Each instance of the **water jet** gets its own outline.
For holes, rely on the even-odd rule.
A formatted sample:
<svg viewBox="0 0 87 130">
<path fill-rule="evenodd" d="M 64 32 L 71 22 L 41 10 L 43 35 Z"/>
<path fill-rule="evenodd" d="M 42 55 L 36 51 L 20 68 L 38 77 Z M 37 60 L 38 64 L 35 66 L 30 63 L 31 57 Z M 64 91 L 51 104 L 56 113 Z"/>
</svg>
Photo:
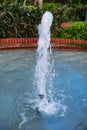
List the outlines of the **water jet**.
<svg viewBox="0 0 87 130">
<path fill-rule="evenodd" d="M 49 12 L 47 11 L 43 14 L 41 22 L 38 27 L 39 40 L 38 41 L 37 56 L 36 72 L 36 82 L 38 90 L 38 94 L 40 98 L 41 99 L 45 97 L 46 95 L 46 89 L 45 91 L 46 87 L 45 89 L 46 85 L 46 76 L 47 76 L 49 72 L 47 71 L 49 71 L 48 64 L 50 64 L 49 60 L 48 62 L 49 56 L 49 52 L 48 48 L 50 47 L 50 30 L 52 23 L 53 19 L 53 15 Z"/>
</svg>

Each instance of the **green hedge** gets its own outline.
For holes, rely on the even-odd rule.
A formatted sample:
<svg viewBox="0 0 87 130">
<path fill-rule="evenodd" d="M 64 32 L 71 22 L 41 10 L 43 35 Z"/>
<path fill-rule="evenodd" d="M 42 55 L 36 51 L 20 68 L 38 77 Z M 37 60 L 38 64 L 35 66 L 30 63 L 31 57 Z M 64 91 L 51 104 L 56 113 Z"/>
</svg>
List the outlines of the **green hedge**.
<svg viewBox="0 0 87 130">
<path fill-rule="evenodd" d="M 64 38 L 77 39 L 82 39 L 87 40 L 87 22 L 77 22 L 71 25 L 72 26 L 67 27 L 62 30 L 61 37 Z"/>
</svg>

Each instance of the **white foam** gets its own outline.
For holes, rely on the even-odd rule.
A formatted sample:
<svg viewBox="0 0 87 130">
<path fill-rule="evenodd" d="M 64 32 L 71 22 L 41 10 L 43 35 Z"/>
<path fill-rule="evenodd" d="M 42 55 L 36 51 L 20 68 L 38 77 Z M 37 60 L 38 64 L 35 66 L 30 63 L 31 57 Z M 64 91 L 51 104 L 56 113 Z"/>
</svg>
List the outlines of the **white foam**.
<svg viewBox="0 0 87 130">
<path fill-rule="evenodd" d="M 65 111 L 66 113 L 67 106 L 63 104 L 59 101 L 60 102 L 56 102 L 52 100 L 53 101 L 48 102 L 47 99 L 44 98 L 44 99 L 39 102 L 38 106 L 38 110 L 42 113 L 46 114 L 47 115 L 55 115 L 58 114 L 56 115 L 62 117 L 65 116 Z"/>
<path fill-rule="evenodd" d="M 55 105 L 58 105 L 54 102 L 52 102 L 48 103 L 46 99 L 45 101 L 41 101 L 38 106 L 40 112 L 44 113 L 45 114 L 52 115 L 56 114 L 57 106 Z"/>
<path fill-rule="evenodd" d="M 20 124 L 19 125 L 19 129 L 21 129 L 22 125 L 27 122 L 27 118 L 25 116 L 25 112 L 21 113 L 20 114 L 22 120 Z"/>
</svg>

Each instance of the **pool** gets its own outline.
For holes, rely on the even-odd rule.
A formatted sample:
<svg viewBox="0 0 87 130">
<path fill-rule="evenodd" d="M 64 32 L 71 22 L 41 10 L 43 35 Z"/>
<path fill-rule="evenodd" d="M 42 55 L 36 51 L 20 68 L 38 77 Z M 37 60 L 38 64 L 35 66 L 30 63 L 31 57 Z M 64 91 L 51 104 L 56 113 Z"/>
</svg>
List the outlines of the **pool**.
<svg viewBox="0 0 87 130">
<path fill-rule="evenodd" d="M 54 71 L 55 75 L 52 82 L 53 86 L 53 94 L 52 92 L 53 99 L 57 104 L 57 109 L 55 113 L 51 114 L 43 113 L 44 112 L 39 112 L 35 106 L 37 102 L 36 101 L 36 94 L 35 78 L 36 56 L 36 51 L 24 50 L 17 50 L 13 51 L 9 50 L 11 51 L 0 51 L 0 130 L 87 130 L 87 59 L 87 54 L 86 52 L 74 51 L 53 51 L 52 57 L 51 57 L 54 61 Z M 50 112 L 50 107 L 49 110 Z"/>
</svg>

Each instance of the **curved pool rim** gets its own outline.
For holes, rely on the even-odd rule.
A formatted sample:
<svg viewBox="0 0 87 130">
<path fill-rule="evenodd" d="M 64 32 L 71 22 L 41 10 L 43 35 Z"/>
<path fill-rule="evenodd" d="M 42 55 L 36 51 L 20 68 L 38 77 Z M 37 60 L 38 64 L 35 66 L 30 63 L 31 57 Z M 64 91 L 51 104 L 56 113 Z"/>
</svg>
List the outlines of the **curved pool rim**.
<svg viewBox="0 0 87 130">
<path fill-rule="evenodd" d="M 38 38 L 4 38 L 0 39 L 0 50 L 4 50 L 15 49 L 36 49 L 37 47 Z M 87 51 L 87 40 L 77 40 L 67 39 L 55 38 L 51 38 L 51 43 L 52 49 L 59 50 L 76 50 Z"/>
</svg>

